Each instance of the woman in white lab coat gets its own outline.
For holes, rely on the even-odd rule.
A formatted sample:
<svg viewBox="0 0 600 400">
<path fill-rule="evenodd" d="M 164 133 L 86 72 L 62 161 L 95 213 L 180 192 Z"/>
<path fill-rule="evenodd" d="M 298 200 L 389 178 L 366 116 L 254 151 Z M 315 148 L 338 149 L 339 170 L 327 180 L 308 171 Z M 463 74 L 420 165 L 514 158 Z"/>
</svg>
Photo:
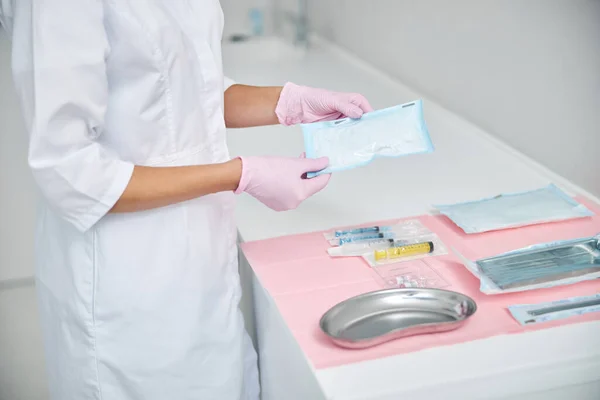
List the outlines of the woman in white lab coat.
<svg viewBox="0 0 600 400">
<path fill-rule="evenodd" d="M 283 87 L 263 88 L 235 85 L 223 77 L 221 61 L 222 12 L 218 0 L 0 0 L 0 20 L 12 35 L 14 79 L 30 137 L 29 162 L 45 201 L 39 215 L 36 236 L 36 279 L 52 400 L 217 400 L 258 399 L 259 388 L 255 353 L 246 333 L 238 306 L 240 298 L 234 214 L 234 193 L 247 192 L 275 210 L 289 210 L 327 185 L 328 176 L 303 180 L 302 174 L 324 168 L 328 160 L 248 157 L 230 160 L 225 141 L 225 128 L 283 123 L 287 125 L 350 116 L 356 119 L 371 108 L 361 95 L 335 93 L 287 84 Z"/>
</svg>

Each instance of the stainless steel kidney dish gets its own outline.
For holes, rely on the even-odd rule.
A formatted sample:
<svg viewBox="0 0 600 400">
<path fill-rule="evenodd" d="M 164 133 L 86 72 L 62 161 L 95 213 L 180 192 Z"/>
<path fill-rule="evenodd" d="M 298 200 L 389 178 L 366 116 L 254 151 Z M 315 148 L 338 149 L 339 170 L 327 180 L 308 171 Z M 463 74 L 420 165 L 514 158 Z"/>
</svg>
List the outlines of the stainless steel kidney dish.
<svg viewBox="0 0 600 400">
<path fill-rule="evenodd" d="M 460 293 L 444 290 L 423 288 L 421 289 L 387 289 L 367 293 L 348 299 L 334 306 L 323 315 L 320 321 L 321 330 L 336 344 L 342 347 L 354 349 L 366 348 L 399 338 L 415 335 L 442 332 L 456 329 L 463 325 L 467 319 L 475 313 L 477 308 L 475 301 Z"/>
</svg>

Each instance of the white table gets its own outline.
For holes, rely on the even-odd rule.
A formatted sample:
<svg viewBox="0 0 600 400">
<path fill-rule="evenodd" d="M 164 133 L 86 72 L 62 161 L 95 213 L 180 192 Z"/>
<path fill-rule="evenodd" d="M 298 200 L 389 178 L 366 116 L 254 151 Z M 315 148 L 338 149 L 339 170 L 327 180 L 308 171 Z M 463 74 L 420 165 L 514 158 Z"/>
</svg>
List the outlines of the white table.
<svg viewBox="0 0 600 400">
<path fill-rule="evenodd" d="M 290 80 L 300 84 L 363 93 L 377 109 L 423 97 L 425 116 L 436 150 L 433 154 L 377 161 L 366 167 L 334 175 L 328 188 L 302 204 L 297 210 L 283 213 L 273 212 L 249 196 L 241 196 L 238 200 L 237 216 L 240 240 L 249 241 L 325 229 L 332 227 L 428 213 L 432 203 L 447 203 L 536 188 L 554 182 L 569 192 L 591 196 L 501 143 L 480 129 L 407 87 L 387 77 L 358 60 L 321 41 L 303 56 L 275 39 L 265 39 L 259 42 L 224 45 L 225 74 L 241 83 L 276 86 Z M 260 284 L 242 256 L 241 274 L 245 293 L 243 306 L 249 330 L 255 331 L 260 360 L 263 400 L 370 399 L 506 399 L 600 399 L 600 323 L 586 323 L 516 335 L 500 336 L 458 345 L 437 348 L 334 368 L 315 370 L 306 359 L 278 311 L 270 295 Z M 304 150 L 300 129 L 276 126 L 230 131 L 229 142 L 232 155 L 274 155 L 297 156 Z"/>
</svg>

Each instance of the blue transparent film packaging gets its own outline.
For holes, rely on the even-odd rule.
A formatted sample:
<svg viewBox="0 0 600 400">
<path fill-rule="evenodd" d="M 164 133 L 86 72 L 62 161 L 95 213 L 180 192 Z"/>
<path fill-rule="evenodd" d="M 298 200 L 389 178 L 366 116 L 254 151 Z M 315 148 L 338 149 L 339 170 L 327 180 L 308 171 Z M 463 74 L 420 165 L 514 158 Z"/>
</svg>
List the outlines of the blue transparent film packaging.
<svg viewBox="0 0 600 400">
<path fill-rule="evenodd" d="M 477 260 L 469 260 L 457 251 L 452 249 L 470 272 L 480 280 L 480 291 L 490 295 L 548 288 L 576 283 L 600 278 L 600 234 L 592 237 L 543 243 L 504 253 L 495 256 Z"/>
<path fill-rule="evenodd" d="M 329 157 L 329 166 L 323 170 L 306 174 L 309 178 L 322 174 L 336 172 L 364 166 L 368 164 L 378 157 L 398 157 L 417 154 L 431 153 L 434 149 L 424 118 L 422 100 L 417 100 L 412 102 L 367 113 L 359 119 L 344 118 L 339 120 L 319 122 L 302 125 L 306 157 L 311 158 Z"/>
<path fill-rule="evenodd" d="M 589 296 L 581 296 L 568 298 L 549 302 L 534 304 L 520 304 L 509 306 L 508 308 L 513 317 L 522 325 L 526 325 L 563 319 L 579 315 L 582 315 L 593 312 L 600 312 L 600 293 Z"/>
<path fill-rule="evenodd" d="M 451 220 L 467 234 L 481 233 L 496 230 L 521 227 L 536 224 L 561 221 L 578 218 L 591 217 L 594 213 L 552 184 L 546 187 L 530 191 L 510 194 L 504 194 L 480 200 L 447 205 L 433 205 L 437 210 Z"/>
</svg>

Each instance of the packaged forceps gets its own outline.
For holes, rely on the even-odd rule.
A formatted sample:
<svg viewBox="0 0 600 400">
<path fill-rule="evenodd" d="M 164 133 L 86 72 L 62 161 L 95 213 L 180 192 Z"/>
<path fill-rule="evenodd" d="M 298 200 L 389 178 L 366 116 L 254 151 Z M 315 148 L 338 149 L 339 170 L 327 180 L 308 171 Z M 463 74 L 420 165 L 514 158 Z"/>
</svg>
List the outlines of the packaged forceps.
<svg viewBox="0 0 600 400">
<path fill-rule="evenodd" d="M 513 317 L 522 325 L 537 323 L 567 318 L 573 316 L 586 314 L 592 312 L 596 312 L 600 311 L 600 294 L 596 294 L 591 296 L 574 297 L 557 301 L 535 304 L 513 305 L 508 308 Z"/>
<path fill-rule="evenodd" d="M 477 260 L 469 260 L 455 251 L 469 271 L 473 273 L 480 281 L 480 289 L 483 293 L 492 294 L 515 292 L 572 284 L 587 280 L 600 278 L 600 235 L 593 237 L 539 244 L 495 256 Z"/>
</svg>

